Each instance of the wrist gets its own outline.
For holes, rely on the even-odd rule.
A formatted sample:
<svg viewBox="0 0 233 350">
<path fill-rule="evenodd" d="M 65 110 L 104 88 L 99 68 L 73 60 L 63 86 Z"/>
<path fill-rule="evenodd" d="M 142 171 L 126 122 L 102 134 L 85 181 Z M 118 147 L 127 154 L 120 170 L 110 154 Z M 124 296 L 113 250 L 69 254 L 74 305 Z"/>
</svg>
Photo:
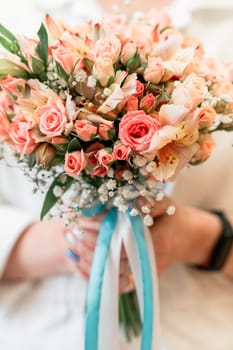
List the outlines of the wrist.
<svg viewBox="0 0 233 350">
<path fill-rule="evenodd" d="M 193 222 L 191 226 L 192 230 L 189 248 L 187 251 L 187 257 L 186 262 L 192 264 L 197 265 L 201 265 L 205 266 L 209 261 L 212 254 L 214 248 L 220 236 L 222 227 L 219 218 L 214 214 L 207 211 L 192 208 L 193 214 Z"/>
</svg>

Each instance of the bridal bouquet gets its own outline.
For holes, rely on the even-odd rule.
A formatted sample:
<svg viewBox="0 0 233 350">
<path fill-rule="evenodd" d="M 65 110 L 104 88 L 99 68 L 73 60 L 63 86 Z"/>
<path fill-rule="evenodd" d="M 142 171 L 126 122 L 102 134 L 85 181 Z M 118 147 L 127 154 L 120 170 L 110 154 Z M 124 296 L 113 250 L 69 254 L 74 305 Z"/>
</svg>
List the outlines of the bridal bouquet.
<svg viewBox="0 0 233 350">
<path fill-rule="evenodd" d="M 85 345 L 85 350 L 98 349 L 98 329 L 103 281 L 112 240 L 120 237 L 119 250 L 124 243 L 134 274 L 138 263 L 139 282 L 136 283 L 141 317 L 137 320 L 129 317 L 126 309 L 130 312 L 130 300 L 120 305 L 120 319 L 126 328 L 135 329 L 135 322 L 142 323 L 142 350 L 154 349 L 154 322 L 155 316 L 153 302 L 156 294 L 149 237 L 144 227 L 154 224 L 149 210 L 163 197 L 163 184 L 172 180 L 188 164 L 197 165 L 209 157 L 214 147 L 212 132 L 219 130 L 233 130 L 233 66 L 204 57 L 202 44 L 193 38 L 186 38 L 174 27 L 166 14 L 154 10 L 147 14 L 136 15 L 129 18 L 122 16 L 109 16 L 98 23 L 84 23 L 72 28 L 54 20 L 48 15 L 38 31 L 38 38 L 28 38 L 24 36 L 16 36 L 3 26 L 0 26 L 0 42 L 4 49 L 0 63 L 0 143 L 10 146 L 19 164 L 39 188 L 46 192 L 40 218 L 53 215 L 55 207 L 70 220 L 76 220 L 79 214 L 95 215 L 108 208 L 100 234 L 95 254 L 87 299 Z M 132 230 L 128 234 L 116 223 L 119 213 L 122 220 L 130 221 Z M 143 196 L 149 204 L 142 207 L 140 216 L 136 200 Z M 166 213 L 173 214 L 175 208 L 169 206 Z M 119 257 L 112 259 L 119 265 Z M 110 349 L 102 345 L 101 350 Z M 137 305 L 133 301 L 133 310 Z"/>
</svg>

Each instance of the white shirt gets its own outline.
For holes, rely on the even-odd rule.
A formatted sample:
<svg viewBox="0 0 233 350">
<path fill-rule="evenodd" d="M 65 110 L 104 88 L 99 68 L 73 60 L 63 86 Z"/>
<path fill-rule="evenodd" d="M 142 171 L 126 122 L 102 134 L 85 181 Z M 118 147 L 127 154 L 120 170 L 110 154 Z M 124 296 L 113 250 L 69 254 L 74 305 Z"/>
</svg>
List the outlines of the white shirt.
<svg viewBox="0 0 233 350">
<path fill-rule="evenodd" d="M 0 345 L 3 350 L 71 350 L 83 348 L 83 314 L 86 291 L 86 282 L 79 276 L 60 276 L 37 282 L 0 283 Z M 211 275 L 202 273 L 182 266 L 174 266 L 161 277 L 160 284 L 162 323 L 165 341 L 169 344 L 171 350 L 233 350 L 233 345 L 232 325 L 233 321 L 233 286 L 232 281 L 218 274 Z M 185 203 L 209 208 L 218 207 L 233 212 L 233 188 L 232 184 L 233 170 L 233 163 L 232 134 L 223 134 L 218 137 L 220 143 L 212 159 L 202 166 L 185 171 L 178 180 L 175 192 L 175 196 Z M 35 198 L 32 202 L 31 185 L 16 169 L 4 169 L 0 167 L 0 188 L 2 204 L 0 211 L 1 230 L 0 235 L 0 274 L 15 243 L 24 227 L 36 217 L 40 209 L 41 198 Z M 9 24 L 11 29 L 31 34 L 37 30 L 40 20 L 37 9 L 33 5 L 33 1 L 28 0 L 15 1 L 9 0 L 0 4 L 0 19 L 5 25 Z M 221 52 L 229 53 L 228 46 L 231 39 L 224 22 L 220 19 L 217 23 L 210 15 L 206 15 L 204 22 L 203 15 L 206 10 L 195 10 L 194 21 L 189 31 L 200 31 L 200 36 L 212 52 L 221 56 Z M 219 15 L 219 9 L 213 13 L 217 16 L 223 18 L 233 18 L 228 6 Z M 138 349 L 138 345 L 134 344 L 130 346 L 122 345 L 121 349 L 134 350 Z M 24 12 L 27 7 L 27 18 L 18 15 Z M 215 30 L 214 39 L 211 33 Z"/>
</svg>

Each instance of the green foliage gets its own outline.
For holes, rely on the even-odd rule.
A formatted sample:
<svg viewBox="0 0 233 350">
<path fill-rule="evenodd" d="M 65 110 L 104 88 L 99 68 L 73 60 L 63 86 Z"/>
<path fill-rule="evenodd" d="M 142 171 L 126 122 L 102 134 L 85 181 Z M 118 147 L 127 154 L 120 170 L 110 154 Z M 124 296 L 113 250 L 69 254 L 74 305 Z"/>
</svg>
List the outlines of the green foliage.
<svg viewBox="0 0 233 350">
<path fill-rule="evenodd" d="M 77 151 L 82 149 L 81 145 L 78 139 L 76 137 L 74 138 L 70 141 L 68 145 L 67 150 L 68 153 L 73 153 L 71 152 Z"/>
<path fill-rule="evenodd" d="M 141 66 L 141 60 L 140 55 L 138 51 L 136 51 L 134 55 L 130 57 L 126 60 L 125 65 L 129 72 L 131 73 L 135 71 L 135 70 Z"/>
<path fill-rule="evenodd" d="M 36 48 L 36 51 L 38 55 L 42 60 L 44 63 L 45 67 L 47 67 L 48 63 L 48 36 L 47 31 L 43 23 L 42 23 L 38 32 L 39 42 Z"/>
<path fill-rule="evenodd" d="M 40 60 L 33 56 L 32 57 L 32 69 L 34 74 L 38 74 L 38 75 L 44 72 L 45 71 L 45 67 L 44 63 Z"/>
<path fill-rule="evenodd" d="M 69 76 L 58 62 L 56 62 L 56 73 L 62 78 L 66 81 L 68 81 L 69 77 Z"/>
<path fill-rule="evenodd" d="M 41 220 L 44 218 L 57 202 L 59 199 L 59 197 L 56 197 L 54 194 L 54 188 L 57 186 L 61 188 L 64 194 L 67 190 L 68 190 L 71 185 L 73 181 L 73 180 L 71 177 L 67 176 L 67 179 L 65 183 L 61 182 L 61 175 L 63 174 L 59 174 L 54 180 L 46 194 L 44 202 L 42 208 L 40 216 Z"/>
</svg>

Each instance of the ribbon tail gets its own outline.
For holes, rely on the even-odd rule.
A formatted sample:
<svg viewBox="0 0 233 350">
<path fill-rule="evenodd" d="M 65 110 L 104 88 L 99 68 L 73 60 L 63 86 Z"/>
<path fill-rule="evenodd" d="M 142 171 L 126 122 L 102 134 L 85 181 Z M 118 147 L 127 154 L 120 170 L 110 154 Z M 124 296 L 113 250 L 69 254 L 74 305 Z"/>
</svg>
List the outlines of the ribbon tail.
<svg viewBox="0 0 233 350">
<path fill-rule="evenodd" d="M 145 237 L 143 224 L 140 216 L 133 217 L 127 212 L 128 217 L 131 223 L 132 229 L 138 252 L 140 262 L 142 277 L 143 308 L 142 323 L 141 350 L 152 350 L 154 325 L 154 301 L 153 288 L 151 267 L 150 263 L 149 254 Z"/>
<path fill-rule="evenodd" d="M 98 345 L 99 341 L 98 336 L 99 327 L 100 311 L 101 297 L 103 281 L 104 274 L 106 263 L 109 253 L 110 245 L 117 221 L 118 214 L 116 208 L 112 208 L 107 214 L 104 220 L 100 231 L 94 256 L 89 285 L 88 289 L 87 302 L 86 318 L 85 339 L 85 350 L 98 350 Z"/>
</svg>

